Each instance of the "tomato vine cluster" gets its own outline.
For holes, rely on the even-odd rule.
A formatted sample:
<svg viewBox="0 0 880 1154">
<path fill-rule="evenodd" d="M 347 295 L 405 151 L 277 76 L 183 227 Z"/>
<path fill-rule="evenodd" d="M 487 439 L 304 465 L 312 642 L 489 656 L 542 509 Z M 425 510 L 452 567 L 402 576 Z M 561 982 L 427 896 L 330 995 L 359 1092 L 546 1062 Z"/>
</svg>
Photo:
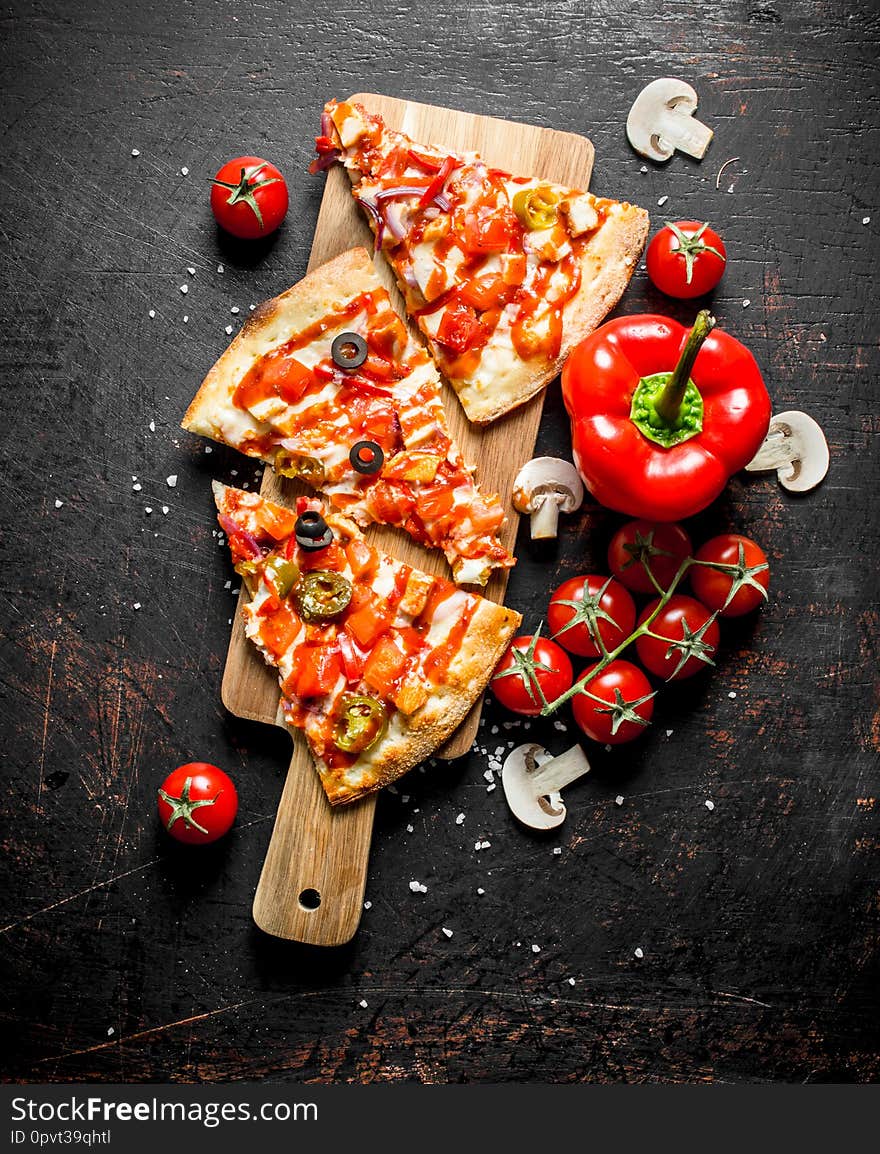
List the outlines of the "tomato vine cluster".
<svg viewBox="0 0 880 1154">
<path fill-rule="evenodd" d="M 570 578 L 552 593 L 546 616 L 550 637 L 542 636 L 541 625 L 533 635 L 516 637 L 498 666 L 492 684 L 495 695 L 508 709 L 525 716 L 550 715 L 570 700 L 575 720 L 587 737 L 605 744 L 622 744 L 638 737 L 653 718 L 655 691 L 647 674 L 664 681 L 682 681 L 713 665 L 720 641 L 719 618 L 731 618 L 750 613 L 766 600 L 770 574 L 766 555 L 755 541 L 737 534 L 723 534 L 709 539 L 695 553 L 689 536 L 681 524 L 630 521 L 615 533 L 608 550 L 609 576 L 590 574 Z M 588 663 L 575 679 L 570 655 L 588 659 Z M 651 598 L 640 611 L 632 594 Z M 621 656 L 632 646 L 639 665 Z M 692 595 L 679 592 L 687 577 Z"/>
</svg>

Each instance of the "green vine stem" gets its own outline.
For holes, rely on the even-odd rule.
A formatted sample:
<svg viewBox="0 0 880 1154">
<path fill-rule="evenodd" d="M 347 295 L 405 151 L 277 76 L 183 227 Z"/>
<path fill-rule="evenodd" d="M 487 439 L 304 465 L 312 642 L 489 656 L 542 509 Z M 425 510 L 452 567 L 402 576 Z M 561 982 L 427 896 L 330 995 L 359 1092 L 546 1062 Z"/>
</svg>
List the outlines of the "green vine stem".
<svg viewBox="0 0 880 1154">
<path fill-rule="evenodd" d="M 664 590 L 654 576 L 646 557 L 642 562 L 651 581 L 659 595 L 659 602 L 650 615 L 625 639 L 612 651 L 605 650 L 602 657 L 583 678 L 573 684 L 571 688 L 551 702 L 547 702 L 536 681 L 536 686 L 544 703 L 541 712 L 541 716 L 551 715 L 573 697 L 582 691 L 586 692 L 586 686 L 613 661 L 617 659 L 639 637 L 651 634 L 650 626 L 666 606 L 689 569 L 695 565 L 711 568 L 731 574 L 734 578 L 727 604 L 743 584 L 749 583 L 750 572 L 744 575 L 742 563 L 736 564 L 700 561 L 688 556 L 682 562 L 668 588 Z M 718 614 L 714 612 L 708 621 L 715 620 Z"/>
</svg>

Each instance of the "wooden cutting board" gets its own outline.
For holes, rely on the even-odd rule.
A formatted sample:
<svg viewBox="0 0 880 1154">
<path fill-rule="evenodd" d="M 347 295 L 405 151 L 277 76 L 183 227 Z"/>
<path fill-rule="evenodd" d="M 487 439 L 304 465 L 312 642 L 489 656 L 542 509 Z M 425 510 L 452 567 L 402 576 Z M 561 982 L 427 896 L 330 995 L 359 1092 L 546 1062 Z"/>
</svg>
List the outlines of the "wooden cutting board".
<svg viewBox="0 0 880 1154">
<path fill-rule="evenodd" d="M 302 735 L 294 733 L 293 754 L 253 909 L 256 925 L 272 935 L 317 945 L 339 945 L 351 939 L 360 920 L 376 795 L 344 808 L 329 806 Z M 585 190 L 589 184 L 594 152 L 591 142 L 582 136 L 366 93 L 351 97 L 418 141 L 478 152 L 491 164 L 518 175 L 534 175 Z M 543 404 L 543 394 L 483 430 L 469 424 L 452 389 L 444 385 L 444 400 L 449 426 L 467 461 L 477 465 L 477 480 L 483 489 L 500 493 L 508 519 L 499 537 L 512 552 L 520 519 L 510 502 L 513 481 L 521 465 L 532 456 Z M 222 701 L 232 714 L 254 721 L 282 725 L 277 678 L 245 637 L 241 614 L 236 612 L 222 685 Z M 374 247 L 371 231 L 351 195 L 349 178 L 339 165 L 328 172 L 308 267 L 310 271 L 353 246 Z M 448 567 L 441 553 L 424 549 L 401 531 L 375 526 L 368 531 L 370 542 L 408 564 L 449 577 Z M 481 701 L 437 755 L 446 758 L 460 757 L 470 749 L 479 724 Z M 261 491 L 272 500 L 289 503 L 306 489 L 265 470 Z M 401 315 L 406 314 L 390 269 L 380 256 L 375 265 Z M 497 570 L 484 592 L 492 600 L 502 602 L 509 573 Z"/>
</svg>

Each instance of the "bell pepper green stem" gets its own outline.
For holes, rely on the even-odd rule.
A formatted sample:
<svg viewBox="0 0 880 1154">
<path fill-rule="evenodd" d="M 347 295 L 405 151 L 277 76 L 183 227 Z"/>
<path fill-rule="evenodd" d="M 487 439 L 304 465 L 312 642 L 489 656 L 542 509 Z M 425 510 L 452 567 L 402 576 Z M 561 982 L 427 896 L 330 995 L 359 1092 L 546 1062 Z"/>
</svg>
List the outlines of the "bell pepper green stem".
<svg viewBox="0 0 880 1154">
<path fill-rule="evenodd" d="M 672 425 L 677 421 L 695 360 L 703 343 L 716 324 L 716 320 L 707 309 L 703 309 L 698 314 L 675 369 L 667 383 L 656 398 L 655 405 L 656 412 L 667 424 Z"/>
</svg>

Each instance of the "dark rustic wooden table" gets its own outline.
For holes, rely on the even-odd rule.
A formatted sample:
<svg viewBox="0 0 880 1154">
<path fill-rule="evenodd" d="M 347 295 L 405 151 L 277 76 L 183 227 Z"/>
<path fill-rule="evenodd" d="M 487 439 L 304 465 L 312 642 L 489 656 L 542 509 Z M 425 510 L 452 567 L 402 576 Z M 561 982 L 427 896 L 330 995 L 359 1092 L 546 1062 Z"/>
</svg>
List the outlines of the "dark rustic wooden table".
<svg viewBox="0 0 880 1154">
<path fill-rule="evenodd" d="M 878 21 L 875 5 L 766 0 L 583 2 L 290 5 L 244 0 L 77 3 L 14 0 L 3 12 L 4 51 L 2 532 L 3 536 L 3 1070 L 7 1080 L 573 1081 L 868 1081 L 877 1077 L 877 635 L 877 435 Z M 363 926 L 351 946 L 328 953 L 268 940 L 253 927 L 249 912 L 289 754 L 286 736 L 227 717 L 217 693 L 233 609 L 228 558 L 212 536 L 210 478 L 254 482 L 255 469 L 177 428 L 194 388 L 249 309 L 303 274 L 323 183 L 305 172 L 323 99 L 363 88 L 588 134 L 597 146 L 593 190 L 647 206 L 654 220 L 706 217 L 724 231 L 731 261 L 712 304 L 722 324 L 755 350 L 777 409 L 806 408 L 824 425 L 834 457 L 825 485 L 804 499 L 789 498 L 771 478 L 740 478 L 692 527 L 697 536 L 733 527 L 765 543 L 773 565 L 772 600 L 757 620 L 729 630 L 717 673 L 686 690 L 662 692 L 653 733 L 612 755 L 593 749 L 594 775 L 569 790 L 569 819 L 551 838 L 530 837 L 513 823 L 499 790 L 487 793 L 485 753 L 415 773 L 380 799 Z M 156 825 L 155 788 L 170 767 L 195 757 L 220 762 L 239 782 L 242 812 L 232 837 L 211 851 L 179 852 Z M 277 161 L 288 175 L 292 206 L 286 225 L 270 243 L 241 249 L 216 233 L 207 205 L 208 179 L 222 159 L 249 150 Z M 693 82 L 715 139 L 702 164 L 680 156 L 646 171 L 623 137 L 627 108 L 644 83 L 663 74 Z M 598 567 L 617 518 L 593 507 L 567 525 L 557 550 L 539 558 L 523 534 L 508 599 L 536 626 L 555 582 Z M 549 390 L 539 448 L 567 454 L 568 427 L 556 385 Z M 621 309 L 692 315 L 655 292 L 639 269 Z M 524 734 L 491 702 L 479 742 L 489 753 Z M 530 729 L 557 753 L 575 740 L 571 719 Z"/>
</svg>

